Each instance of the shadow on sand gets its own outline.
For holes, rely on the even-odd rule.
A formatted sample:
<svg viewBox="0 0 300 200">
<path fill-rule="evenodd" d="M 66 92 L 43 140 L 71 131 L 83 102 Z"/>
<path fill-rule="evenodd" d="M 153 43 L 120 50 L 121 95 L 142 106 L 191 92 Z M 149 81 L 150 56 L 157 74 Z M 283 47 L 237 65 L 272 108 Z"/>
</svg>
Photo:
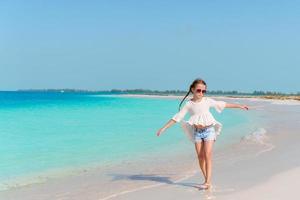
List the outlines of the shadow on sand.
<svg viewBox="0 0 300 200">
<path fill-rule="evenodd" d="M 198 183 L 186 182 L 172 181 L 170 177 L 156 174 L 107 174 L 112 177 L 112 181 L 126 180 L 141 181 L 149 181 L 158 183 L 162 183 L 166 184 L 183 186 L 188 187 L 193 187 L 199 189 Z"/>
</svg>

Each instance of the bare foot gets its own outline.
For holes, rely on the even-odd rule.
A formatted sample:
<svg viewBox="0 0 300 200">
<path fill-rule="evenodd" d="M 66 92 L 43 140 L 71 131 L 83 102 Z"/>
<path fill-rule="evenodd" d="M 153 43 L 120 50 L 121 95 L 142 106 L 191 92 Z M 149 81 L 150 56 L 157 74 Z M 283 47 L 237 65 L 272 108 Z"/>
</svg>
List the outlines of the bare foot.
<svg viewBox="0 0 300 200">
<path fill-rule="evenodd" d="M 200 189 L 210 189 L 211 185 L 210 183 L 204 183 L 200 185 Z"/>
</svg>

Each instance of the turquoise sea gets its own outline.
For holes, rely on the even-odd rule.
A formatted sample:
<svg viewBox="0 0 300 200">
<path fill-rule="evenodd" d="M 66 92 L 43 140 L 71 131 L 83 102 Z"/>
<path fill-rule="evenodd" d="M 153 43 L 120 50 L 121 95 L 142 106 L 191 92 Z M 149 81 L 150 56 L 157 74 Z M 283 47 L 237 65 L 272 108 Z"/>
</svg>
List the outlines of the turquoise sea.
<svg viewBox="0 0 300 200">
<path fill-rule="evenodd" d="M 37 174 L 47 174 L 50 170 L 63 171 L 73 168 L 84 168 L 90 166 L 105 166 L 117 164 L 122 161 L 138 159 L 146 155 L 159 155 L 163 152 L 170 153 L 182 152 L 192 145 L 181 131 L 181 127 L 177 124 L 169 129 L 160 137 L 156 137 L 157 130 L 165 124 L 178 110 L 180 99 L 136 98 L 113 95 L 94 95 L 82 93 L 36 92 L 0 92 L 0 188 L 5 189 L 11 181 L 23 177 L 29 176 L 33 177 Z M 220 114 L 212 109 L 214 117 L 223 124 L 223 130 L 216 144 L 217 149 L 239 140 L 242 136 L 253 132 L 256 127 L 255 113 L 232 109 L 226 109 Z M 17 185 L 18 181 L 13 183 Z"/>
</svg>

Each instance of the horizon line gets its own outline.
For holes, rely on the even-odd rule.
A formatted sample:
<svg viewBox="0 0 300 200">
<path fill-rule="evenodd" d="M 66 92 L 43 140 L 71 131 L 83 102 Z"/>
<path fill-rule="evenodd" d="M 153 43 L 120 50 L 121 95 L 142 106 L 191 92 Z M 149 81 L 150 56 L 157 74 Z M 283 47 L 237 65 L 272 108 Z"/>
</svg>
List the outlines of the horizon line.
<svg viewBox="0 0 300 200">
<path fill-rule="evenodd" d="M 75 91 L 82 92 L 145 92 L 156 93 L 154 92 L 163 93 L 182 93 L 187 92 L 187 90 L 171 89 L 166 90 L 146 89 L 136 88 L 138 89 L 116 89 L 102 90 L 84 89 L 64 88 L 45 88 L 43 89 L 26 89 L 6 90 L 0 90 L 0 92 L 28 92 L 33 91 L 31 92 L 38 91 L 46 91 L 73 92 L 71 91 L 77 92 Z M 244 94 L 260 94 L 258 93 L 265 94 L 283 94 L 300 95 L 300 91 L 296 92 L 279 92 L 267 90 L 254 90 L 251 92 L 246 92 L 235 90 L 222 90 L 218 89 L 216 90 L 208 90 L 208 93 L 223 93 Z"/>
</svg>

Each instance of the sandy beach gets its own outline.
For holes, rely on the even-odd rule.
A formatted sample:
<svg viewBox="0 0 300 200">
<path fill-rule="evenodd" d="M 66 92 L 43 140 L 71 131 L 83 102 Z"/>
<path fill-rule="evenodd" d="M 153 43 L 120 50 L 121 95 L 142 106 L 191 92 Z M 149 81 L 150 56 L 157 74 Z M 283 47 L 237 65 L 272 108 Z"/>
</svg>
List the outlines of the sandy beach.
<svg viewBox="0 0 300 200">
<path fill-rule="evenodd" d="M 100 167 L 90 171 L 82 171 L 70 176 L 48 180 L 42 183 L 13 188 L 0 192 L 0 199 L 7 200 L 70 200 L 99 200 L 116 199 L 121 200 L 144 199 L 218 199 L 222 200 L 233 199 L 297 199 L 298 193 L 296 188 L 300 183 L 300 137 L 299 133 L 300 123 L 300 104 L 292 100 L 251 99 L 244 98 L 214 97 L 233 102 L 245 103 L 256 110 L 265 121 L 265 126 L 260 128 L 254 133 L 243 138 L 239 142 L 214 152 L 213 161 L 213 187 L 209 190 L 199 190 L 198 185 L 203 182 L 195 155 L 194 148 L 191 144 L 190 154 L 183 153 L 172 157 L 164 156 L 157 158 L 148 159 L 141 163 L 126 163 L 121 167 L 113 167 L 108 170 L 104 171 Z M 126 97 L 159 98 L 183 98 L 178 96 L 170 96 L 126 95 Z"/>
</svg>

